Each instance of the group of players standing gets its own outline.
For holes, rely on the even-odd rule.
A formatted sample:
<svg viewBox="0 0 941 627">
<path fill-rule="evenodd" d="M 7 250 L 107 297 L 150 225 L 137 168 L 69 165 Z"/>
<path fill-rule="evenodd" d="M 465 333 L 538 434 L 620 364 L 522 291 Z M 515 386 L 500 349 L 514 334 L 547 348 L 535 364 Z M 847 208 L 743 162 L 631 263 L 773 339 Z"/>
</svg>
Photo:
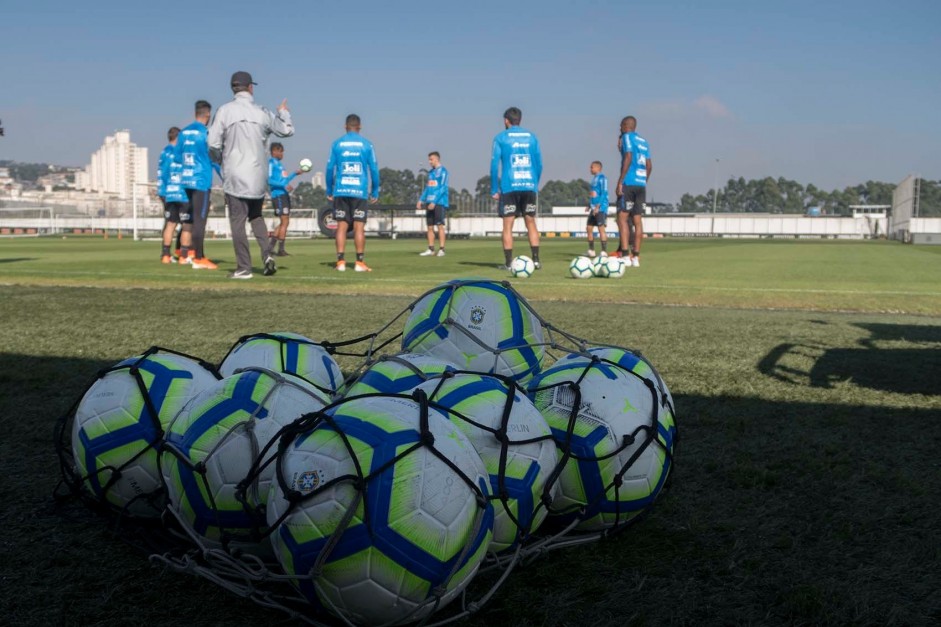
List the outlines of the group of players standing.
<svg viewBox="0 0 941 627">
<path fill-rule="evenodd" d="M 183 129 L 171 127 L 158 167 L 158 194 L 164 202 L 166 223 L 163 234 L 161 262 L 190 264 L 193 269 L 217 269 L 217 265 L 205 256 L 204 243 L 213 171 L 222 178 L 238 268 L 228 276 L 235 279 L 252 279 L 251 259 L 245 226 L 248 221 L 261 251 L 266 277 L 278 270 L 273 257 L 287 255 L 284 242 L 289 222 L 291 181 L 302 171 L 287 172 L 282 166 L 283 145 L 274 141 L 267 150 L 268 136 L 289 137 L 294 129 L 285 100 L 274 114 L 253 102 L 253 78 L 246 72 L 236 72 L 230 81 L 235 98 L 211 116 L 211 104 L 203 100 L 195 102 L 195 120 Z M 533 132 L 521 127 L 522 112 L 514 106 L 504 111 L 504 131 L 494 137 L 491 160 L 491 196 L 498 201 L 498 214 L 503 220 L 502 239 L 505 269 L 513 260 L 513 225 L 517 217 L 523 217 L 535 267 L 542 268 L 539 256 L 540 235 L 536 225 L 536 195 L 542 171 L 542 158 L 538 140 Z M 336 225 L 336 271 L 346 271 L 345 248 L 348 232 L 352 230 L 356 254 L 355 271 L 371 271 L 364 261 L 367 204 L 377 203 L 380 189 L 379 169 L 372 143 L 361 135 L 361 119 L 352 113 L 345 120 L 346 133 L 332 144 L 326 170 L 327 199 L 332 203 Z M 636 119 L 630 115 L 622 120 L 618 142 L 622 162 L 617 187 L 617 218 L 620 240 L 615 256 L 626 257 L 631 265 L 639 265 L 646 184 L 652 168 L 648 144 L 636 131 Z M 428 154 L 430 170 L 416 208 L 426 210 L 428 248 L 420 256 L 445 256 L 445 217 L 449 202 L 448 171 L 441 165 L 439 152 Z M 606 222 L 608 207 L 608 185 L 600 161 L 591 163 L 591 197 L 588 207 L 589 256 L 594 256 L 593 227 L 599 230 L 602 255 L 607 254 Z M 262 214 L 263 199 L 269 193 L 279 223 L 270 239 Z M 172 236 L 179 225 L 176 256 L 171 255 Z M 440 248 L 435 253 L 435 230 Z"/>
</svg>

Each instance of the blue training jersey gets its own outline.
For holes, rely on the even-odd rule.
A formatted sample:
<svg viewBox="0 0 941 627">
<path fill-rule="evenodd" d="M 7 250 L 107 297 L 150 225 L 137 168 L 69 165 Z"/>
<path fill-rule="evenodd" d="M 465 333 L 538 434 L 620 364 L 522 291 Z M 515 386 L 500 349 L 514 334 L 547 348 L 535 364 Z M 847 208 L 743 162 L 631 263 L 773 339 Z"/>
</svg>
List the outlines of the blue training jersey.
<svg viewBox="0 0 941 627">
<path fill-rule="evenodd" d="M 631 162 L 623 182 L 624 185 L 633 186 L 646 186 L 647 182 L 647 162 L 650 157 L 650 152 L 648 144 L 646 140 L 635 132 L 624 133 L 621 138 L 621 152 L 622 158 L 629 153 L 631 154 Z"/>
<path fill-rule="evenodd" d="M 593 194 L 590 200 L 591 207 L 597 207 L 600 213 L 606 214 L 608 209 L 608 189 L 607 178 L 602 172 L 593 177 L 591 184 L 591 193 Z"/>
<path fill-rule="evenodd" d="M 379 169 L 372 143 L 357 133 L 349 132 L 336 140 L 332 145 L 326 168 L 326 186 L 328 195 L 332 196 L 360 198 L 378 198 L 380 189 Z"/>
<path fill-rule="evenodd" d="M 182 165 L 182 184 L 185 188 L 205 191 L 210 189 L 212 185 L 213 164 L 210 160 L 207 139 L 208 128 L 200 122 L 195 121 L 182 130 L 178 138 L 175 157 Z"/>
<path fill-rule="evenodd" d="M 159 157 L 157 172 L 157 195 L 161 198 L 166 197 L 166 186 L 169 175 L 169 164 L 172 162 L 175 149 L 175 145 L 169 144 L 163 149 Z"/>
<path fill-rule="evenodd" d="M 286 187 L 292 182 L 297 173 L 292 171 L 289 175 L 285 175 L 281 160 L 272 156 L 269 160 L 268 177 L 268 182 L 271 198 L 276 198 L 285 195 L 287 192 Z"/>
<path fill-rule="evenodd" d="M 440 206 L 449 207 L 449 178 L 448 171 L 441 165 L 429 172 L 426 184 L 421 196 L 420 202 L 427 203 L 433 203 Z"/>
<path fill-rule="evenodd" d="M 491 166 L 491 194 L 496 194 L 498 190 L 502 193 L 537 190 L 542 170 L 541 154 L 537 138 L 533 133 L 518 126 L 512 126 L 495 136 L 493 143 Z"/>
<path fill-rule="evenodd" d="M 165 201 L 169 203 L 184 203 L 188 202 L 186 191 L 182 184 L 182 174 L 183 168 L 182 163 L 178 162 L 171 154 L 168 164 L 167 171 L 167 177 L 165 181 Z"/>
</svg>

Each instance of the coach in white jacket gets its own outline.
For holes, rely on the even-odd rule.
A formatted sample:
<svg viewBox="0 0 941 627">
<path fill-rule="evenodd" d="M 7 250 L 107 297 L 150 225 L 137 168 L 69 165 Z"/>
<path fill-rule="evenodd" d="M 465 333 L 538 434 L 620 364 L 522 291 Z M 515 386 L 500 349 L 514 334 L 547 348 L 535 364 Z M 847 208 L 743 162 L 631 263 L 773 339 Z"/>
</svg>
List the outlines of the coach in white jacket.
<svg viewBox="0 0 941 627">
<path fill-rule="evenodd" d="M 270 276 L 276 272 L 276 266 L 269 247 L 266 226 L 262 216 L 263 201 L 268 189 L 268 153 L 266 144 L 269 136 L 288 137 L 293 135 L 294 129 L 286 101 L 281 102 L 276 115 L 253 101 L 253 79 L 248 72 L 240 71 L 232 74 L 231 83 L 234 99 L 217 110 L 208 130 L 208 145 L 212 159 L 221 163 L 223 175 L 223 189 L 228 207 L 237 267 L 229 276 L 236 279 L 248 279 L 252 277 L 251 255 L 245 225 L 247 219 L 260 247 L 265 266 L 263 275 Z"/>
</svg>

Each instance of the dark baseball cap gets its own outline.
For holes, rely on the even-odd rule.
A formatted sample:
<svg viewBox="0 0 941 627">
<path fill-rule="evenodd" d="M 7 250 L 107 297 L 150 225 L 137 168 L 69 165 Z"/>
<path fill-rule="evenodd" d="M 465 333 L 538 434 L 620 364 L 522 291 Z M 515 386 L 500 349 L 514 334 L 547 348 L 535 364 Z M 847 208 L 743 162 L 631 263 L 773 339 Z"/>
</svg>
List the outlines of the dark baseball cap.
<svg viewBox="0 0 941 627">
<path fill-rule="evenodd" d="M 233 74 L 231 78 L 231 86 L 241 85 L 239 86 L 258 85 L 254 82 L 250 73 L 243 71 L 238 71 Z"/>
</svg>

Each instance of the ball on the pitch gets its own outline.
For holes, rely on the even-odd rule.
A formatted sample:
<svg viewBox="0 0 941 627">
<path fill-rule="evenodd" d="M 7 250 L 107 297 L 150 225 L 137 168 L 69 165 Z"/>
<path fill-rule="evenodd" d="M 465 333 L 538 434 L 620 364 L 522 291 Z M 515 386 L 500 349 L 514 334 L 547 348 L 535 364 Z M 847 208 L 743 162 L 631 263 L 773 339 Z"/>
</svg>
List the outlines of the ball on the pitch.
<svg viewBox="0 0 941 627">
<path fill-rule="evenodd" d="M 310 602 L 356 624 L 392 624 L 408 620 L 419 620 L 435 610 L 434 593 L 440 593 L 440 608 L 461 594 L 475 574 L 490 545 L 493 521 L 486 468 L 466 437 L 441 411 L 428 406 L 427 434 L 422 435 L 420 402 L 396 397 L 358 397 L 341 402 L 323 411 L 323 418 L 312 429 L 284 442 L 278 465 L 279 480 L 273 483 L 268 505 L 268 522 L 275 527 L 271 540 L 281 567 Z M 340 527 L 349 513 L 348 525 Z"/>
<path fill-rule="evenodd" d="M 378 392 L 392 394 L 408 392 L 430 378 L 459 368 L 449 362 L 426 355 L 411 353 L 400 353 L 392 356 L 383 356 L 375 363 L 370 366 L 350 385 L 341 393 L 345 397 Z"/>
<path fill-rule="evenodd" d="M 559 476 L 559 493 L 553 505 L 553 514 L 559 514 L 563 520 L 578 519 L 578 530 L 596 531 L 626 524 L 650 507 L 661 492 L 671 470 L 676 428 L 672 413 L 664 411 L 657 394 L 642 377 L 615 364 L 583 357 L 560 361 L 533 379 L 530 388 L 530 396 L 551 428 L 560 452 L 569 454 Z"/>
<path fill-rule="evenodd" d="M 266 524 L 264 510 L 275 468 L 271 462 L 277 447 L 266 448 L 281 429 L 305 414 L 322 409 L 329 400 L 318 389 L 305 380 L 290 374 L 255 368 L 248 368 L 222 380 L 198 395 L 177 415 L 167 431 L 161 463 L 171 508 L 182 523 L 212 543 L 234 540 L 243 548 L 255 548 L 262 553 L 270 552 L 268 543 L 252 547 L 252 532 L 263 530 Z"/>
<path fill-rule="evenodd" d="M 483 461 L 489 474 L 495 514 L 491 552 L 499 552 L 511 549 L 539 528 L 548 513 L 547 505 L 555 496 L 558 484 L 550 476 L 557 463 L 557 449 L 546 421 L 530 400 L 516 386 L 512 388 L 499 379 L 489 375 L 457 374 L 431 380 L 417 387 L 428 395 L 428 400 L 448 410 L 451 420 L 467 437 Z"/>
<path fill-rule="evenodd" d="M 303 158 L 299 163 L 299 169 L 303 172 L 309 172 L 312 168 L 313 165 L 311 160 L 307 158 Z"/>
<path fill-rule="evenodd" d="M 622 278 L 625 273 L 625 266 L 624 262 L 621 258 L 612 256 L 604 256 L 602 263 L 602 270 L 600 276 L 603 276 L 607 278 Z"/>
<path fill-rule="evenodd" d="M 330 395 L 334 394 L 343 382 L 341 370 L 331 354 L 319 344 L 300 334 L 288 332 L 275 332 L 254 334 L 240 338 L 232 347 L 220 365 L 219 370 L 224 377 L 230 376 L 240 369 L 247 368 L 261 368 L 293 374 L 306 379 Z"/>
<path fill-rule="evenodd" d="M 585 279 L 592 278 L 594 276 L 594 265 L 591 259 L 586 256 L 576 256 L 570 263 L 569 270 L 571 277 L 578 279 Z"/>
<path fill-rule="evenodd" d="M 164 508 L 163 483 L 158 466 L 158 450 L 162 443 L 165 430 L 179 410 L 201 391 L 214 385 L 218 379 L 215 373 L 202 363 L 183 355 L 152 349 L 143 354 L 124 360 L 103 373 L 87 391 L 77 406 L 73 420 L 71 445 L 76 474 L 81 478 L 82 488 L 103 504 L 127 514 L 140 517 L 158 517 Z"/>
<path fill-rule="evenodd" d="M 483 279 L 455 279 L 432 290 L 414 302 L 405 324 L 402 342 L 403 350 L 427 355 L 453 363 L 461 369 L 490 374 L 498 374 L 511 377 L 520 382 L 525 382 L 540 370 L 545 353 L 543 325 L 524 299 L 507 284 Z"/>
<path fill-rule="evenodd" d="M 511 261 L 510 270 L 511 275 L 517 278 L 527 278 L 535 272 L 535 264 L 533 260 L 526 256 L 517 256 Z"/>
</svg>

